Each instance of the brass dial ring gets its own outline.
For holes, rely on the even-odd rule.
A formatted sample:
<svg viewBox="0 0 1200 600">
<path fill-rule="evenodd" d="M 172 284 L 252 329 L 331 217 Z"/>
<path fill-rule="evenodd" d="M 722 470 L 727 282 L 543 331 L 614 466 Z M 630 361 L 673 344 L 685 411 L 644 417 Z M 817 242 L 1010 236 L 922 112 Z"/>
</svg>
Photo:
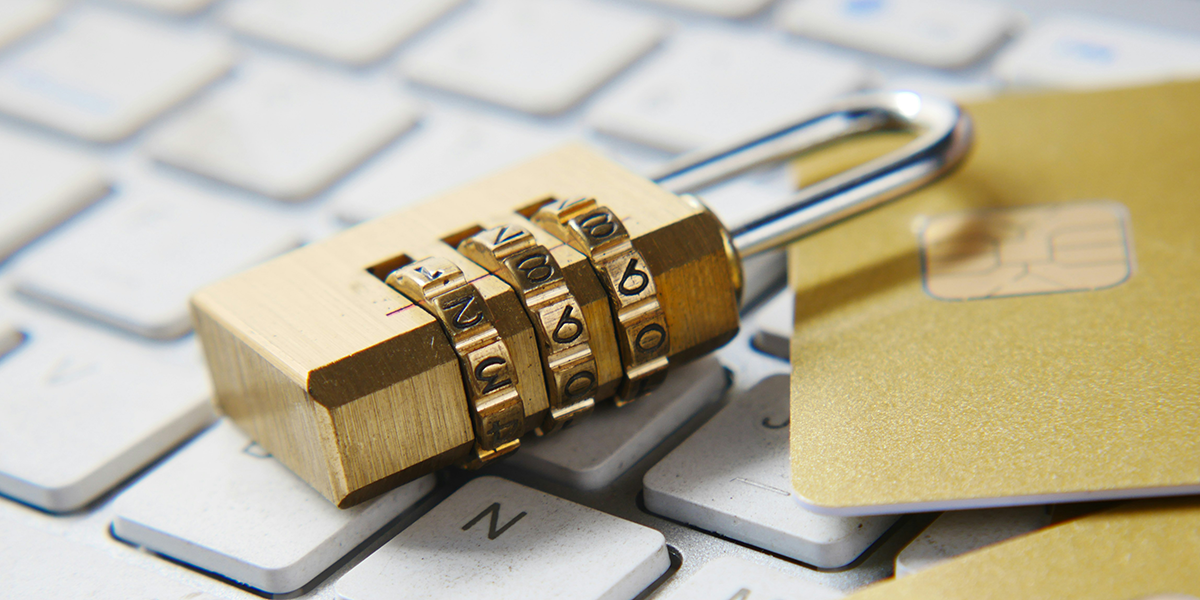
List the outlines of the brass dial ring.
<svg viewBox="0 0 1200 600">
<path fill-rule="evenodd" d="M 392 272 L 385 282 L 432 314 L 445 330 L 459 359 L 475 431 L 475 453 L 465 466 L 481 466 L 518 448 L 520 435 L 525 431 L 523 402 L 516 389 L 517 371 L 513 368 L 509 349 L 495 328 L 493 316 L 478 289 L 466 279 L 458 266 L 445 258 L 431 257 L 411 263 Z"/>
<path fill-rule="evenodd" d="M 543 423 L 534 431 L 539 435 L 551 432 L 591 412 L 595 404 L 594 395 L 597 388 L 597 367 L 589 342 L 590 338 L 579 303 L 568 287 L 558 264 L 549 251 L 535 240 L 533 235 L 520 223 L 516 221 L 478 233 L 463 241 L 457 249 L 464 255 L 503 279 L 516 291 L 532 322 L 539 341 L 543 368 L 546 378 L 550 409 Z"/>
<path fill-rule="evenodd" d="M 644 258 L 634 246 L 621 220 L 609 209 L 600 205 L 592 198 L 576 198 L 545 204 L 532 218 L 533 222 L 586 255 L 606 288 L 613 311 L 622 361 L 627 374 L 618 389 L 617 404 L 621 405 L 658 387 L 666 377 L 670 344 L 664 312 L 658 300 L 656 285 Z"/>
</svg>

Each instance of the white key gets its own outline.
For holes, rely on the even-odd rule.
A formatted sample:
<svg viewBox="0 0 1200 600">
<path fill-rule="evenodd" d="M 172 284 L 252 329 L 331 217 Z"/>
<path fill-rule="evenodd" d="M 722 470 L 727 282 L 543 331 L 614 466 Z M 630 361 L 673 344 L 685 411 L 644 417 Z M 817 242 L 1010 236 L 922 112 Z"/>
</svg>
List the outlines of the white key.
<svg viewBox="0 0 1200 600">
<path fill-rule="evenodd" d="M 789 289 L 785 289 L 756 310 L 750 320 L 750 326 L 754 332 L 752 344 L 757 350 L 787 361 L 790 354 L 790 341 L 794 328 L 794 311 L 795 293 Z"/>
<path fill-rule="evenodd" d="M 379 60 L 398 44 L 458 4 L 462 0 L 408 0 L 400 3 L 390 0 L 240 0 L 225 9 L 223 20 L 239 32 L 351 64 L 360 65 Z"/>
<path fill-rule="evenodd" d="M 1126 86 L 1200 77 L 1200 38 L 1158 30 L 1083 18 L 1058 18 L 1042 21 L 999 56 L 994 65 L 994 72 L 1013 85 L 1031 87 L 1090 89 Z"/>
<path fill-rule="evenodd" d="M 644 0 L 656 3 L 685 9 L 698 11 L 718 16 L 730 18 L 738 18 L 747 17 L 760 11 L 775 0 Z"/>
<path fill-rule="evenodd" d="M 540 130 L 468 114 L 442 113 L 423 120 L 420 126 L 396 147 L 372 162 L 334 191 L 331 203 L 336 215 L 346 222 L 355 223 L 373 218 L 426 199 L 457 185 L 462 184 L 521 161 L 549 149 L 564 137 Z"/>
<path fill-rule="evenodd" d="M 989 77 L 972 79 L 943 74 L 932 75 L 922 74 L 906 74 L 888 80 L 883 87 L 890 90 L 908 90 L 923 94 L 949 98 L 961 103 L 977 102 L 994 98 L 1001 93 L 1003 85 L 1001 81 Z"/>
<path fill-rule="evenodd" d="M 36 138 L 0 130 L 0 260 L 4 260 L 27 244 L 94 201 L 107 191 L 108 185 L 99 163 L 80 153 Z"/>
<path fill-rule="evenodd" d="M 161 600 L 216 600 L 215 598 L 166 577 L 119 560 L 102 551 L 46 531 L 0 518 L 0 552 L 0 578 L 7 598 L 48 598 L 102 600 L 127 600 L 137 598 Z"/>
<path fill-rule="evenodd" d="M 0 47 L 3 47 L 47 23 L 63 9 L 63 2 L 59 0 L 7 0 L 0 3 Z"/>
<path fill-rule="evenodd" d="M 762 310 L 760 306 L 743 315 L 743 327 L 735 339 L 715 352 L 722 365 L 732 373 L 733 386 L 727 392 L 727 397 L 736 397 L 744 394 L 766 378 L 776 375 L 790 375 L 791 367 L 789 362 L 763 353 L 753 347 L 755 311 Z M 778 259 L 780 276 L 774 279 L 776 285 L 771 291 L 777 291 L 778 285 L 783 280 L 782 273 L 784 265 L 784 252 L 769 254 Z"/>
<path fill-rule="evenodd" d="M 743 293 L 743 300 L 751 300 L 761 298 L 786 280 L 786 251 L 780 250 L 765 253 L 745 258 L 742 262 L 744 286 Z"/>
<path fill-rule="evenodd" d="M 477 6 L 405 54 L 400 65 L 401 72 L 416 81 L 536 114 L 556 114 L 582 100 L 586 95 L 654 46 L 663 34 L 663 25 L 655 20 L 616 8 L 575 0 L 508 0 Z"/>
<path fill-rule="evenodd" d="M 207 378 L 198 361 L 173 361 L 162 355 L 195 351 L 192 340 L 169 345 L 139 342 L 64 320 L 26 315 L 18 324 L 28 337 L 23 344 L 0 362 L 0 434 L 0 493 L 54 512 L 78 510 L 212 421 Z"/>
<path fill-rule="evenodd" d="M 957 68 L 973 63 L 998 44 L 1021 23 L 1021 16 L 1016 10 L 1004 4 L 982 0 L 796 0 L 779 12 L 779 23 L 793 33 L 940 68 Z"/>
<path fill-rule="evenodd" d="M 770 600 L 831 600 L 843 597 L 842 592 L 782 572 L 776 569 L 735 557 L 722 557 L 706 564 L 665 600 Z"/>
<path fill-rule="evenodd" d="M 789 414 L 788 377 L 769 378 L 725 408 L 645 474 L 644 499 L 648 510 L 821 568 L 833 568 L 847 565 L 863 552 L 896 521 L 896 516 L 848 518 L 814 514 L 798 505 L 791 490 L 788 430 Z"/>
<path fill-rule="evenodd" d="M 233 62 L 233 52 L 225 41 L 209 34 L 195 33 L 156 23 L 97 12 L 85 12 L 66 22 L 55 34 L 0 63 L 0 111 L 92 141 L 109 142 L 127 137 L 155 116 L 189 96 L 226 71 Z"/>
<path fill-rule="evenodd" d="M 956 556 L 1042 528 L 1050 524 L 1050 514 L 1046 507 L 1036 506 L 946 512 L 941 515 L 897 555 L 895 563 L 895 576 L 902 576 L 926 569 Z"/>
<path fill-rule="evenodd" d="M 216 92 L 153 135 L 150 142 L 151 153 L 157 159 L 188 170 L 282 200 L 302 200 L 318 192 L 411 126 L 419 115 L 415 104 L 397 91 L 393 83 L 385 80 L 363 82 L 331 71 L 291 64 L 258 62 L 242 69 L 236 82 Z"/>
<path fill-rule="evenodd" d="M 272 594 L 298 590 L 426 495 L 434 486 L 434 475 L 427 475 L 372 500 L 345 510 L 337 508 L 250 440 L 228 420 L 223 420 L 120 496 L 115 503 L 114 534 L 120 539 Z"/>
<path fill-rule="evenodd" d="M 522 441 L 521 449 L 508 460 L 508 464 L 546 478 L 580 489 L 599 489 L 612 482 L 703 408 L 719 399 L 726 387 L 728 377 L 715 357 L 708 357 L 673 371 L 661 388 L 627 406 L 618 408 L 610 402 L 602 403 L 592 415 L 563 431 L 543 438 L 528 438 Z"/>
<path fill-rule="evenodd" d="M 632 599 L 667 571 L 670 562 L 662 533 L 499 478 L 483 477 L 472 480 L 342 577 L 335 588 L 344 600 L 383 600 L 406 596 L 415 591 L 428 600 L 459 600 L 464 598 L 513 599 Z"/>
<path fill-rule="evenodd" d="M 214 0 L 119 0 L 126 3 L 170 14 L 179 15 L 188 15 L 199 11 L 207 7 L 212 4 Z"/>
<path fill-rule="evenodd" d="M 16 288 L 22 293 L 148 337 L 171 340 L 191 330 L 186 301 L 199 287 L 298 245 L 297 231 L 276 212 L 204 193 L 172 183 L 146 178 L 127 183 L 118 195 L 71 224 L 21 258 L 15 269 Z"/>
<path fill-rule="evenodd" d="M 764 212 L 779 207 L 783 201 L 795 193 L 797 178 L 793 170 L 784 164 L 758 168 L 700 190 L 697 193 L 727 227 L 735 228 L 761 216 Z"/>
<path fill-rule="evenodd" d="M 657 58 L 600 101 L 588 116 L 588 123 L 602 132 L 672 151 L 683 151 L 732 138 L 794 116 L 834 96 L 858 89 L 867 82 L 868 72 L 854 62 L 799 48 L 770 37 L 703 30 L 677 35 Z"/>
</svg>

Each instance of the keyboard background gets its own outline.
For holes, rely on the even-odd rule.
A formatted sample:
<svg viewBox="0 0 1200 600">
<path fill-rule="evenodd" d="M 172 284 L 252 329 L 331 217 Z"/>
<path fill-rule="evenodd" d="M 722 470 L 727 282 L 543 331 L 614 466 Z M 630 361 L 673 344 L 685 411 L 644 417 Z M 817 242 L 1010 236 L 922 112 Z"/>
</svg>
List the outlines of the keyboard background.
<svg viewBox="0 0 1200 600">
<path fill-rule="evenodd" d="M 202 57 L 189 64 L 196 88 L 163 102 L 168 108 L 114 143 L 82 140 L 6 104 L 0 90 L 0 135 L 17 134 L 20 144 L 45 142 L 72 150 L 95 161 L 112 192 L 29 246 L 37 226 L 10 232 L 0 227 L 0 243 L 22 248 L 0 265 L 0 314 L 18 330 L 29 332 L 31 324 L 65 333 L 44 338 L 67 347 L 86 329 L 86 351 L 121 358 L 127 344 L 144 350 L 171 367 L 198 377 L 203 367 L 192 335 L 171 342 L 188 327 L 177 320 L 178 300 L 192 286 L 305 241 L 319 239 L 397 203 L 413 200 L 565 139 L 583 139 L 637 171 L 646 171 L 704 136 L 706 123 L 688 122 L 687 135 L 651 134 L 657 147 L 622 137 L 644 129 L 622 112 L 622 99 L 678 40 L 695 36 L 701 51 L 716 38 L 756 39 L 821 56 L 821 80 L 846 78 L 828 91 L 906 85 L 968 99 L 1010 88 L 997 74 L 997 58 L 1040 24 L 1063 14 L 1103 18 L 1132 31 L 1170 31 L 1200 47 L 1200 3 L 1188 0 L 1012 2 L 1029 20 L 995 51 L 961 69 L 939 69 L 785 33 L 778 20 L 788 2 L 776 2 L 746 19 L 728 19 L 648 2 L 622 1 L 596 2 L 653 22 L 662 40 L 611 77 L 597 76 L 578 101 L 555 113 L 557 105 L 514 108 L 411 80 L 411 57 L 454 30 L 485 2 L 466 0 L 367 64 L 355 65 L 234 32 L 226 20 L 239 2 L 218 0 L 188 15 L 165 12 L 146 6 L 115 2 L 67 2 L 55 19 L 0 47 L 0 72 L 19 55 L 81 19 L 114 15 L 166 30 L 171 38 L 211 34 L 233 52 L 228 56 Z M 599 490 L 580 490 L 504 464 L 488 470 L 549 493 L 661 531 L 675 551 L 675 571 L 652 595 L 666 598 L 713 558 L 733 555 L 838 589 L 849 590 L 892 574 L 895 556 L 934 516 L 906 516 L 850 567 L 826 572 L 651 514 L 642 508 L 643 475 L 700 427 L 729 400 L 772 374 L 787 374 L 787 363 L 750 348 L 758 327 L 752 302 L 743 332 L 718 356 L 733 378 L 723 401 L 706 406 L 609 485 Z M 265 77 L 292 87 L 298 79 L 331 104 L 363 102 L 354 119 L 311 124 L 312 134 L 297 135 L 293 161 L 310 160 L 330 176 L 310 182 L 286 165 L 237 180 L 237 164 L 217 164 L 188 144 L 206 124 L 187 126 L 206 102 L 250 79 Z M 247 589 L 117 541 L 110 534 L 115 498 L 173 453 L 165 449 L 154 461 L 80 510 L 56 515 L 0 497 L 0 518 L 34 526 L 221 598 L 257 598 Z M 433 493 L 299 592 L 304 597 L 333 598 L 337 578 L 473 476 L 468 474 L 446 473 Z M 785 169 L 770 169 L 706 194 L 720 216 L 734 223 L 786 193 L 792 181 Z M 106 235 L 129 221 L 107 216 L 132 199 L 165 215 L 160 229 L 132 230 L 129 248 L 105 246 Z M 761 51 L 763 71 L 744 76 L 769 88 L 778 59 L 767 46 L 746 45 L 749 58 Z M 755 273 L 758 289 L 777 289 L 782 271 L 777 257 Z M 123 305 L 115 280 L 133 279 L 140 303 Z M 787 114 L 794 97 L 781 94 L 765 102 L 761 112 Z M 179 256 L 213 268 L 211 272 L 177 274 Z M 714 79 L 693 89 L 720 91 L 732 75 L 713 69 Z M 199 73 L 226 59 L 231 70 L 211 77 Z M 408 165 L 406 160 L 423 162 L 406 170 L 379 175 L 382 166 Z M 6 360 L 0 361 L 0 382 L 11 382 L 15 375 Z M 167 369 L 119 376 L 172 377 Z M 727 124 L 713 122 L 709 134 L 719 139 Z M 286 114 L 272 130 L 286 140 Z M 347 141 L 336 136 L 350 128 L 364 133 Z M 341 145 L 338 153 L 321 153 L 321 144 Z M 739 91 L 732 89 L 719 102 L 736 102 Z M 180 209 L 163 197 L 184 194 Z M 476 153 L 459 149 L 481 139 Z M 79 413 L 65 413 L 62 420 L 81 419 Z M 704 78 L 703 68 L 683 79 Z M 405 183 L 397 199 L 396 178 Z M 22 452 L 51 452 L 30 446 Z M 149 250 L 145 240 L 163 244 Z"/>
</svg>

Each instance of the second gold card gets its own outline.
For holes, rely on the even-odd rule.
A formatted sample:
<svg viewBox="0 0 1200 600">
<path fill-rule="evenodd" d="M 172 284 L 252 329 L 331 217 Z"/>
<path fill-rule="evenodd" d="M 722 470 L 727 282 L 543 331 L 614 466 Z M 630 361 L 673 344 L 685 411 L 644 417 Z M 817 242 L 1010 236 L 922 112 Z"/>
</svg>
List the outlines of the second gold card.
<svg viewBox="0 0 1200 600">
<path fill-rule="evenodd" d="M 1003 98 L 969 107 L 976 124 L 976 148 L 957 174 L 906 199 L 795 244 L 790 251 L 790 283 L 797 293 L 792 355 L 791 450 L 794 488 L 803 503 L 823 513 L 856 515 L 1193 493 L 1200 492 L 1200 159 L 1200 82 L 1119 91 Z"/>
</svg>

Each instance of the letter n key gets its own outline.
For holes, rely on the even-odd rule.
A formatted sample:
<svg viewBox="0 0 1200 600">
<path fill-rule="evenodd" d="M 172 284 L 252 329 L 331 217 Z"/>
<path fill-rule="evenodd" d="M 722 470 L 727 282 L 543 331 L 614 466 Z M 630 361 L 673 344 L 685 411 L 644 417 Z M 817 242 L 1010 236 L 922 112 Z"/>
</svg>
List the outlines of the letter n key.
<svg viewBox="0 0 1200 600">
<path fill-rule="evenodd" d="M 524 511 L 521 512 L 502 526 L 498 528 L 501 503 L 494 502 L 461 528 L 464 532 L 468 530 L 490 513 L 490 518 L 488 536 L 489 540 L 493 541 L 528 514 Z"/>
</svg>

